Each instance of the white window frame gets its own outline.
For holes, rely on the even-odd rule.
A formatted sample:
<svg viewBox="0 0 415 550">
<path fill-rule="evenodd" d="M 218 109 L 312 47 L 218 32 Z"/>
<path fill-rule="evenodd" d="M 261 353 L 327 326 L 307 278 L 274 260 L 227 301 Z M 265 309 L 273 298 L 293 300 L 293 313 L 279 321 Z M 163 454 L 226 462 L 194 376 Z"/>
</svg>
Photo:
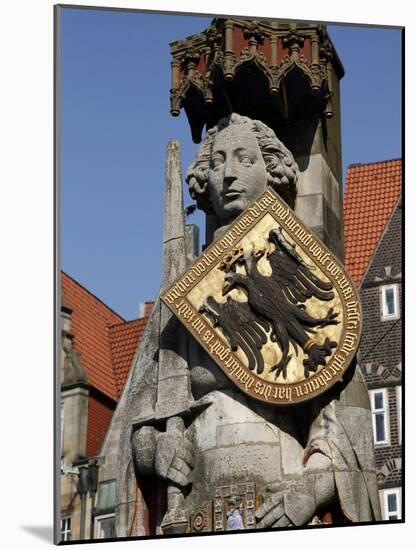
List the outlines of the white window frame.
<svg viewBox="0 0 415 550">
<path fill-rule="evenodd" d="M 398 432 L 399 444 L 403 443 L 402 442 L 402 386 L 400 386 L 402 385 L 396 386 L 396 402 L 397 414 Z"/>
<path fill-rule="evenodd" d="M 388 489 L 383 489 L 383 520 L 390 520 L 393 515 L 398 517 L 393 519 L 401 520 L 401 490 L 398 486 L 398 488 Z M 392 494 L 396 494 L 397 510 L 395 511 L 389 511 L 388 506 L 388 496 Z"/>
<path fill-rule="evenodd" d="M 115 513 L 108 513 L 110 514 L 105 514 L 97 516 L 95 516 L 94 521 L 94 538 L 96 539 L 100 539 L 100 524 L 101 520 L 112 518 L 115 520 Z"/>
<path fill-rule="evenodd" d="M 371 406 L 372 414 L 372 421 L 374 440 L 375 445 L 390 445 L 390 436 L 389 413 L 389 409 L 388 392 L 387 388 L 378 388 L 378 389 L 369 390 Z M 385 440 L 377 440 L 376 421 L 376 415 L 380 415 L 378 414 L 383 414 L 384 418 L 385 436 Z M 382 392 L 383 398 L 383 405 L 384 405 L 382 409 L 375 409 L 375 395 Z"/>
<path fill-rule="evenodd" d="M 71 527 L 72 529 L 71 520 L 71 516 L 62 516 L 61 519 L 60 533 L 61 535 L 61 541 L 68 541 L 72 540 L 71 537 Z M 68 521 L 69 523 L 69 529 L 67 526 Z M 68 537 L 69 534 L 69 539 Z"/>
<path fill-rule="evenodd" d="M 380 299 L 381 303 L 381 320 L 392 320 L 400 318 L 399 299 L 399 288 L 398 284 L 393 284 L 389 285 L 385 285 L 381 287 Z M 386 291 L 390 289 L 394 290 L 393 291 L 394 301 L 394 306 L 395 312 L 389 315 L 387 308 L 386 295 Z"/>
</svg>

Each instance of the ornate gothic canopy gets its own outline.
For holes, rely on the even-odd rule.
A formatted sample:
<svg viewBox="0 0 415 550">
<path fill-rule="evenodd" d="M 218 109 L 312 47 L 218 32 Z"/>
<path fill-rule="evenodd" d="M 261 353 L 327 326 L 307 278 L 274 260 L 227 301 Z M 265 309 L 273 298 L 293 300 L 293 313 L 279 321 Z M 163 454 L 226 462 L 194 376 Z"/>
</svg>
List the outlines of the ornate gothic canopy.
<svg viewBox="0 0 415 550">
<path fill-rule="evenodd" d="M 256 21 L 231 19 L 213 19 L 212 24 L 204 32 L 170 44 L 172 59 L 171 115 L 178 116 L 182 107 L 188 118 L 194 142 L 199 143 L 204 126 L 211 127 L 221 118 L 231 112 L 236 112 L 262 121 L 274 129 L 278 126 L 300 121 L 316 116 L 330 118 L 333 114 L 332 100 L 334 80 L 338 81 L 345 73 L 324 26 L 319 25 L 278 23 L 274 21 Z"/>
</svg>

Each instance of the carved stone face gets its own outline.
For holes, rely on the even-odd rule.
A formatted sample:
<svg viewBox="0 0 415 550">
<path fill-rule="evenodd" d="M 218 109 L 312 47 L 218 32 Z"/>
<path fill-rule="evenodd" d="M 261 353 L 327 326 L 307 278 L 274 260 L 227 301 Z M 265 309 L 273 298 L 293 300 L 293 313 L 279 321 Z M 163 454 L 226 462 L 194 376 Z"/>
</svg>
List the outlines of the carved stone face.
<svg viewBox="0 0 415 550">
<path fill-rule="evenodd" d="M 241 125 L 233 125 L 218 133 L 213 145 L 211 161 L 209 170 L 208 183 L 209 194 L 214 210 L 222 225 L 227 225 L 232 221 L 264 191 L 267 185 L 268 176 L 264 160 L 254 133 L 248 130 Z"/>
</svg>

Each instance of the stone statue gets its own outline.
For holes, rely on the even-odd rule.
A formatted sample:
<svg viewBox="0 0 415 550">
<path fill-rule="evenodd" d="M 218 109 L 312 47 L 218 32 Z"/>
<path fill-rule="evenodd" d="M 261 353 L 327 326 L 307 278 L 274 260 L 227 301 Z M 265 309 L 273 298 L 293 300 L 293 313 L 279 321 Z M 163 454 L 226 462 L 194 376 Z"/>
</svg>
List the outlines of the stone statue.
<svg viewBox="0 0 415 550">
<path fill-rule="evenodd" d="M 196 200 L 198 208 L 209 214 L 215 214 L 222 228 L 230 223 L 265 190 L 267 185 L 271 185 L 278 194 L 293 208 L 296 192 L 297 166 L 292 155 L 271 129 L 261 122 L 234 114 L 222 120 L 209 131 L 199 150 L 197 157 L 188 170 L 186 178 L 191 196 Z"/>
<path fill-rule="evenodd" d="M 243 521 L 243 509 L 241 505 L 237 506 L 237 500 L 233 497 L 229 502 L 229 509 L 227 513 L 227 522 L 226 529 L 227 531 L 238 530 L 244 530 L 245 528 Z"/>
<path fill-rule="evenodd" d="M 287 407 L 268 406 L 240 392 L 179 322 L 170 316 L 163 317 L 162 304 L 151 323 L 141 356 L 142 361 L 131 375 L 124 432 L 121 443 L 119 491 L 117 515 L 117 537 L 144 534 L 137 525 L 137 490 L 150 479 L 155 492 L 156 478 L 167 483 L 160 490 L 168 495 L 167 505 L 156 520 L 157 525 L 174 527 L 169 532 L 184 532 L 188 530 L 213 530 L 215 525 L 208 511 L 222 486 L 252 483 L 263 502 L 255 509 L 256 528 L 300 526 L 325 520 L 336 524 L 379 520 L 380 514 L 375 469 L 370 405 L 364 379 L 356 363 L 350 366 L 341 383 L 306 403 Z M 262 123 L 233 113 L 209 131 L 186 177 L 190 192 L 200 208 L 217 220 L 216 238 L 270 184 L 293 208 L 296 194 L 297 166 L 292 155 L 269 128 Z M 235 507 L 235 514 L 228 517 L 228 524 L 243 528 L 241 512 Z M 199 514 L 203 519 L 192 529 L 192 518 Z M 166 360 L 166 374 L 161 373 L 161 362 Z M 158 322 L 162 326 L 159 345 Z M 174 531 L 175 517 L 180 528 Z"/>
</svg>

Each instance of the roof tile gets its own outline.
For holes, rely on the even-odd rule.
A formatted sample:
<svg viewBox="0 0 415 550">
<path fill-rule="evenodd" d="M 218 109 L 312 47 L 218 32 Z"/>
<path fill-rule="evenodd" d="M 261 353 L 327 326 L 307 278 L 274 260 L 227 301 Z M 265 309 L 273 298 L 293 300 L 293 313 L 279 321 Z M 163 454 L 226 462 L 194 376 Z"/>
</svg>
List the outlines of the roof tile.
<svg viewBox="0 0 415 550">
<path fill-rule="evenodd" d="M 396 159 L 363 165 L 350 165 L 347 171 L 344 204 L 345 258 L 345 265 L 348 272 L 358 287 L 394 207 L 401 193 L 402 185 L 402 163 L 400 159 Z"/>
<path fill-rule="evenodd" d="M 61 285 L 64 304 L 72 310 L 72 331 L 74 335 L 74 347 L 81 355 L 82 364 L 87 371 L 89 384 L 113 401 L 94 395 L 89 397 L 87 439 L 87 455 L 92 456 L 98 454 L 110 423 L 115 405 L 121 394 L 134 356 L 143 335 L 146 324 L 154 302 L 145 302 L 145 309 L 146 317 L 130 321 L 126 321 L 105 304 L 66 273 L 61 272 Z"/>
<path fill-rule="evenodd" d="M 125 384 L 134 356 L 141 341 L 148 318 L 148 316 L 110 327 L 110 341 L 114 370 L 117 388 L 117 397 L 119 397 Z M 147 313 L 151 312 L 148 308 Z"/>
<path fill-rule="evenodd" d="M 66 302 L 72 311 L 72 330 L 74 334 L 74 347 L 81 355 L 82 364 L 88 373 L 88 382 L 107 396 L 116 400 L 118 395 L 116 381 L 112 362 L 109 338 L 109 326 L 125 321 L 122 317 L 116 313 L 67 274 L 62 271 L 61 280 L 62 292 Z"/>
</svg>

